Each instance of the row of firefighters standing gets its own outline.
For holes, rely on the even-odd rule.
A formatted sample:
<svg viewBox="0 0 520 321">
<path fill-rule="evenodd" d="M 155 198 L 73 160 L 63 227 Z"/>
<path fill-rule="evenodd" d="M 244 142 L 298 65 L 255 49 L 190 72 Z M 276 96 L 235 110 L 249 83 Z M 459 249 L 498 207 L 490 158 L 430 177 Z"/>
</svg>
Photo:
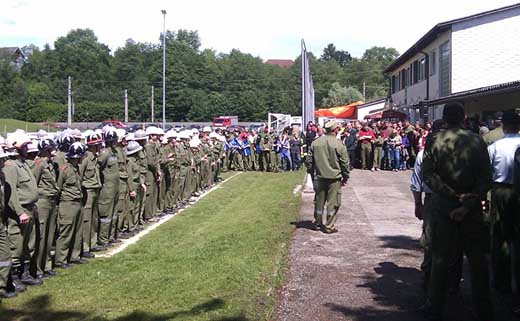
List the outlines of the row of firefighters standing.
<svg viewBox="0 0 520 321">
<path fill-rule="evenodd" d="M 206 189 L 219 180 L 220 162 L 224 156 L 222 137 L 215 133 L 195 133 L 191 131 L 176 132 L 172 130 L 165 133 L 160 128 L 151 127 L 128 134 L 123 130 L 105 126 L 102 132 L 91 132 L 81 135 L 74 135 L 67 131 L 56 139 L 44 138 L 34 142 L 21 130 L 0 141 L 0 186 L 0 297 L 9 298 L 24 290 L 26 285 L 40 285 L 43 279 L 56 275 L 54 268 L 69 268 L 74 264 L 83 264 L 89 262 L 85 259 L 94 257 L 93 252 L 106 250 L 111 245 L 138 232 L 146 222 L 153 221 L 166 214 L 170 214 L 192 202 Z M 55 251 L 54 260 L 51 255 L 51 248 Z M 84 136 L 86 145 L 80 142 Z"/>
</svg>

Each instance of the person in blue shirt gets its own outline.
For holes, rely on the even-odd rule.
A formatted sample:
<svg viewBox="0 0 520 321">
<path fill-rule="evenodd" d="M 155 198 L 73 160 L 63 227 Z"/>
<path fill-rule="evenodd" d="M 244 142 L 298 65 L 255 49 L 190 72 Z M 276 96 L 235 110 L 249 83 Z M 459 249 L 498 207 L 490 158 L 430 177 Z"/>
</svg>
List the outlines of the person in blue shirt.
<svg viewBox="0 0 520 321">
<path fill-rule="evenodd" d="M 251 170 L 251 158 L 252 156 L 251 147 L 249 143 L 247 135 L 243 135 L 241 139 L 242 140 L 241 145 L 242 143 L 243 160 L 243 164 L 244 170 L 248 171 Z"/>
<path fill-rule="evenodd" d="M 280 147 L 281 167 L 282 171 L 286 171 L 286 170 L 290 171 L 292 168 L 292 163 L 290 153 L 290 143 L 287 134 L 283 133 L 281 137 L 280 142 Z"/>
</svg>

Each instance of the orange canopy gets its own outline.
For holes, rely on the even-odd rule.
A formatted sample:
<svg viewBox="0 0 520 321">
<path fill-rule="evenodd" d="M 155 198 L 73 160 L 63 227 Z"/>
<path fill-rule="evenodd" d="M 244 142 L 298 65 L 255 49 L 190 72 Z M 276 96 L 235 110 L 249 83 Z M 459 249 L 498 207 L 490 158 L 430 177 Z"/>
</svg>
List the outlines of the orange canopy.
<svg viewBox="0 0 520 321">
<path fill-rule="evenodd" d="M 358 101 L 347 105 L 329 108 L 322 108 L 315 111 L 315 117 L 325 117 L 346 118 L 356 118 L 356 107 L 364 103 L 362 101 Z"/>
</svg>

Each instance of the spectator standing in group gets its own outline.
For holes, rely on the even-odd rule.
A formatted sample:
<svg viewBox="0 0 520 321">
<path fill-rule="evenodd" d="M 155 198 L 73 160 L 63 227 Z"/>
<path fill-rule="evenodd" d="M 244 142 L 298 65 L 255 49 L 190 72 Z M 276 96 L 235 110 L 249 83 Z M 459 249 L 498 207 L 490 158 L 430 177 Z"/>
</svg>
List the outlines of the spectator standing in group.
<svg viewBox="0 0 520 321">
<path fill-rule="evenodd" d="M 502 127 L 504 137 L 489 145 L 488 149 L 493 173 L 493 184 L 491 196 L 491 201 L 495 210 L 491 218 L 491 232 L 492 240 L 491 257 L 494 285 L 495 289 L 501 293 L 511 293 L 514 288 L 520 289 L 520 236 L 518 232 L 520 227 L 517 216 L 518 209 L 520 205 L 518 192 L 513 189 L 515 152 L 520 146 L 520 117 L 514 112 L 503 112 Z M 512 278 L 516 281 L 515 285 L 511 284 Z"/>
<path fill-rule="evenodd" d="M 375 134 L 373 160 L 373 164 L 372 171 L 380 171 L 381 167 L 381 162 L 383 155 L 383 147 L 384 141 L 382 137 L 380 132 L 379 132 Z"/>
<path fill-rule="evenodd" d="M 400 134 L 399 136 L 396 131 L 392 131 L 388 139 L 389 157 L 391 168 L 394 171 L 398 171 L 398 169 L 400 165 L 400 159 L 401 145 L 402 143 Z"/>
<path fill-rule="evenodd" d="M 361 157 L 362 169 L 366 170 L 370 168 L 369 165 L 371 157 L 372 147 L 372 143 L 375 138 L 373 131 L 369 127 L 367 123 L 365 123 L 362 129 L 359 133 L 359 139 L 361 146 Z"/>
<path fill-rule="evenodd" d="M 410 157 L 409 152 L 409 142 L 407 136 L 406 136 L 404 131 L 401 131 L 400 134 L 401 138 L 400 159 L 400 163 L 399 168 L 400 170 L 404 170 L 408 169 L 408 161 Z"/>
<path fill-rule="evenodd" d="M 281 167 L 282 171 L 288 171 L 292 170 L 292 163 L 290 155 L 290 144 L 289 139 L 286 133 L 281 134 L 280 145 L 280 149 Z"/>
<path fill-rule="evenodd" d="M 357 134 L 357 130 L 353 127 L 351 123 L 348 123 L 344 132 L 344 143 L 346 147 L 349 158 L 349 163 L 350 169 L 351 171 L 355 164 L 356 154 L 356 150 L 358 142 Z"/>
<path fill-rule="evenodd" d="M 301 165 L 302 143 L 300 138 L 299 137 L 298 133 L 294 133 L 291 137 L 289 141 L 290 147 L 290 157 L 292 161 L 291 166 L 292 164 L 292 170 L 299 170 L 301 166 Z"/>
</svg>

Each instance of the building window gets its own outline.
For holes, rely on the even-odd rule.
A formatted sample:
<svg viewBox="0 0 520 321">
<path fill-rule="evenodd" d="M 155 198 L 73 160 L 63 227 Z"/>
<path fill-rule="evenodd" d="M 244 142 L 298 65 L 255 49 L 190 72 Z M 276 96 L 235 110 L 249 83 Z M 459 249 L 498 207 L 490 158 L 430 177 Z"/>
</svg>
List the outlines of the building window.
<svg viewBox="0 0 520 321">
<path fill-rule="evenodd" d="M 450 62 L 450 44 L 448 40 L 447 42 L 443 43 L 439 48 L 439 93 L 441 97 L 449 95 L 451 91 L 451 87 Z"/>
<path fill-rule="evenodd" d="M 419 66 L 418 77 L 418 81 L 426 80 L 425 79 L 425 58 L 421 58 L 420 60 L 419 58 Z"/>
<path fill-rule="evenodd" d="M 436 64 L 437 66 L 436 59 L 436 51 L 434 50 L 430 52 L 429 57 L 429 74 L 431 75 L 435 75 L 436 71 Z"/>
</svg>

